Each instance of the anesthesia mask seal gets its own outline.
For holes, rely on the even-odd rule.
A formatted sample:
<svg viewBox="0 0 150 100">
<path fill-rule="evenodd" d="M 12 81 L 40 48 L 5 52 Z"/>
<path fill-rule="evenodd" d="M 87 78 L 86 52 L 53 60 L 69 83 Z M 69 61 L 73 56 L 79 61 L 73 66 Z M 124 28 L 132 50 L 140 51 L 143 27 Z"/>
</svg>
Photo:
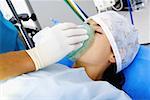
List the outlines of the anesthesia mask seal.
<svg viewBox="0 0 150 100">
<path fill-rule="evenodd" d="M 91 45 L 93 43 L 94 37 L 94 32 L 93 28 L 89 25 L 85 23 L 84 23 L 81 25 L 78 26 L 87 30 L 87 35 L 88 33 L 89 39 L 85 41 L 84 40 L 83 46 L 76 50 L 75 50 L 69 54 L 68 53 L 67 58 L 70 58 L 68 59 L 74 62 L 75 61 L 84 54 Z"/>
</svg>

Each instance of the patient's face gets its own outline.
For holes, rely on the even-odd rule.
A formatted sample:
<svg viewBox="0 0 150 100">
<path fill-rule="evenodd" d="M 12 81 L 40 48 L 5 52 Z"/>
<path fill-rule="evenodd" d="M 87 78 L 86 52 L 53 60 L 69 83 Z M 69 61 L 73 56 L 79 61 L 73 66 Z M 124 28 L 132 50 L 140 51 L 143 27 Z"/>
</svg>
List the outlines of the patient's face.
<svg viewBox="0 0 150 100">
<path fill-rule="evenodd" d="M 95 36 L 93 44 L 90 47 L 85 53 L 85 54 L 80 57 L 77 61 L 78 62 L 82 63 L 84 65 L 99 66 L 99 65 L 107 63 L 110 56 L 111 53 L 112 55 L 111 47 L 109 42 L 105 34 L 102 29 L 95 21 L 91 20 L 89 20 L 88 23 L 92 28 L 93 26 L 93 28 L 95 32 Z"/>
</svg>

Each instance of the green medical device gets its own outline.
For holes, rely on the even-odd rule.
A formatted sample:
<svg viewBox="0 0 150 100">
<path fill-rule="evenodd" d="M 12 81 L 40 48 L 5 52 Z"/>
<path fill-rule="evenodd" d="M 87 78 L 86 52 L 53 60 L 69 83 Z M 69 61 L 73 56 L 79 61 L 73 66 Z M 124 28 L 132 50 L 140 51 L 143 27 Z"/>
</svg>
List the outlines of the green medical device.
<svg viewBox="0 0 150 100">
<path fill-rule="evenodd" d="M 67 54 L 67 59 L 68 57 L 71 61 L 75 61 L 85 53 L 88 48 L 89 48 L 92 43 L 94 39 L 94 32 L 93 28 L 88 25 L 88 24 L 85 23 L 79 26 L 80 27 L 85 28 L 87 31 L 87 33 L 89 37 L 89 39 L 85 41 L 84 42 L 82 47 L 72 52 L 68 55 Z"/>
</svg>

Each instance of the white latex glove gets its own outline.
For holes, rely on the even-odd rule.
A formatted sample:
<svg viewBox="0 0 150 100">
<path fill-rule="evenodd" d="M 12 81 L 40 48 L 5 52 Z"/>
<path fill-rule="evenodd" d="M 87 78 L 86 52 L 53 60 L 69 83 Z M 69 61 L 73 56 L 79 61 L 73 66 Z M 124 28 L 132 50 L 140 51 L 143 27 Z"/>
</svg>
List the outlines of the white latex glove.
<svg viewBox="0 0 150 100">
<path fill-rule="evenodd" d="M 61 23 L 56 25 L 51 28 L 47 27 L 42 30 L 36 34 L 33 38 L 33 40 L 35 43 L 35 47 L 29 50 L 26 50 L 26 51 L 32 59 L 34 62 L 36 69 L 36 70 L 41 69 L 49 65 L 57 62 L 63 58 L 68 54 L 74 50 L 78 49 L 79 48 L 83 45 L 83 42 L 87 39 L 88 39 L 87 31 L 84 29 L 80 28 L 76 25 L 72 23 Z"/>
</svg>

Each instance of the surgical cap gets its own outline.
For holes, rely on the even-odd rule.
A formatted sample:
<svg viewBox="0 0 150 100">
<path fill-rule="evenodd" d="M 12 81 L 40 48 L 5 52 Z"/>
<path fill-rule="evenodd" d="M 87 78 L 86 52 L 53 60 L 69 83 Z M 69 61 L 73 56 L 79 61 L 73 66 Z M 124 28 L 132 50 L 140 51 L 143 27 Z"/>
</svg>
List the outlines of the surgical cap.
<svg viewBox="0 0 150 100">
<path fill-rule="evenodd" d="M 100 25 L 109 41 L 116 59 L 117 71 L 118 72 L 124 69 L 125 68 L 132 62 L 136 55 L 139 49 L 138 36 L 137 30 L 135 28 L 132 24 L 128 22 L 126 18 L 125 18 L 121 15 L 116 12 L 112 11 L 106 11 L 108 12 L 103 12 L 96 15 L 90 17 L 90 19 L 93 19 L 96 23 Z"/>
</svg>

